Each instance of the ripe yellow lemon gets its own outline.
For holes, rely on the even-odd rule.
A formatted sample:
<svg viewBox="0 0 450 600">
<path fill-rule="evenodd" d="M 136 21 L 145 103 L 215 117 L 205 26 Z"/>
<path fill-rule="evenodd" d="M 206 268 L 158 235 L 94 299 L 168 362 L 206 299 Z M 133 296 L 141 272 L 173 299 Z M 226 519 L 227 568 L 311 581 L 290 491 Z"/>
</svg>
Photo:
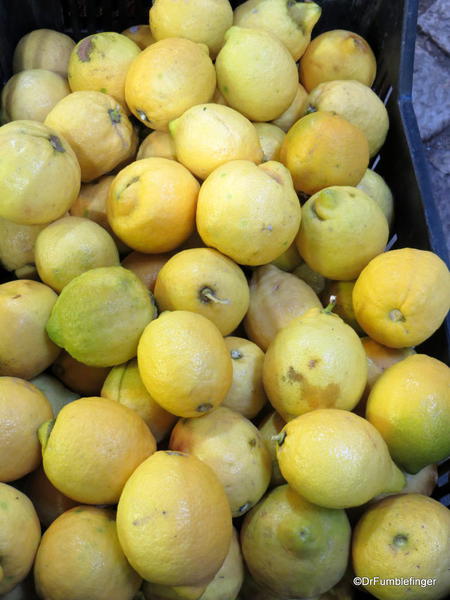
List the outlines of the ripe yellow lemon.
<svg viewBox="0 0 450 600">
<path fill-rule="evenodd" d="M 378 379 L 369 396 L 366 412 L 366 417 L 378 430 L 386 442 L 393 459 L 410 473 L 416 473 L 425 466 L 447 458 L 450 453 L 450 368 L 442 362 L 424 354 L 414 354 L 389 367 Z"/>
<path fill-rule="evenodd" d="M 369 391 L 373 388 L 374 384 L 387 368 L 411 355 L 415 353 L 414 348 L 390 348 L 382 345 L 366 336 L 361 338 L 361 341 L 365 350 L 368 362 L 368 382 Z"/>
<path fill-rule="evenodd" d="M 139 147 L 136 159 L 139 160 L 144 158 L 157 157 L 176 160 L 176 154 L 174 141 L 170 133 L 162 131 L 153 131 L 143 140 Z"/>
<path fill-rule="evenodd" d="M 287 48 L 277 38 L 263 30 L 234 26 L 225 33 L 225 43 L 218 55 L 215 63 L 218 87 L 229 105 L 253 121 L 269 121 L 277 118 L 290 106 L 297 92 L 298 76 L 295 62 Z"/>
<path fill-rule="evenodd" d="M 180 419 L 172 431 L 169 445 L 170 449 L 194 455 L 210 467 L 215 473 L 223 486 L 230 504 L 233 517 L 238 517 L 244 514 L 259 501 L 267 489 L 271 476 L 271 459 L 257 428 L 250 421 L 240 414 L 225 407 L 221 406 L 202 418 Z"/>
<path fill-rule="evenodd" d="M 139 342 L 138 351 L 138 364 L 140 375 L 145 386 L 155 401 L 172 414 L 183 417 L 199 417 L 215 408 L 223 402 L 232 384 L 232 362 L 220 331 L 210 320 L 199 314 L 187 311 L 177 310 L 164 312 L 145 329 Z"/>
<path fill-rule="evenodd" d="M 192 173 L 201 179 L 205 179 L 212 171 L 221 165 L 232 160 L 248 160 L 258 164 L 263 160 L 263 153 L 255 126 L 245 117 L 232 108 L 218 104 L 210 103 L 196 105 L 185 112 L 177 119 L 170 122 L 169 126 L 175 145 L 175 151 L 178 161 L 185 165 Z"/>
<path fill-rule="evenodd" d="M 0 418 L 2 425 L 0 432 L 0 481 L 5 482 L 14 481 L 37 468 L 41 460 L 40 448 L 37 433 L 39 426 L 53 417 L 53 412 L 50 404 L 45 395 L 34 385 L 22 379 L 11 377 L 0 377 Z"/>
<path fill-rule="evenodd" d="M 198 313 L 210 319 L 218 328 L 223 335 L 228 335 L 238 326 L 247 311 L 249 303 L 249 290 L 246 278 L 241 269 L 229 258 L 210 248 L 192 248 L 177 253 L 167 261 L 158 274 L 155 287 L 155 298 L 160 310 L 184 310 Z"/>
<path fill-rule="evenodd" d="M 320 408 L 334 408 L 352 410 L 362 395 L 367 381 L 367 365 L 365 352 L 357 334 L 336 315 L 313 307 L 301 316 L 296 318 L 279 331 L 266 352 L 263 370 L 263 381 L 266 392 L 273 407 L 287 421 L 305 413 Z"/>
<path fill-rule="evenodd" d="M 259 137 L 259 141 L 262 149 L 263 155 L 262 162 L 270 161 L 272 160 L 279 161 L 280 149 L 283 141 L 285 137 L 285 133 L 282 129 L 271 123 L 253 123 Z"/>
<path fill-rule="evenodd" d="M 134 272 L 148 289 L 153 292 L 158 274 L 162 267 L 169 259 L 173 253 L 149 254 L 140 253 L 135 251 L 127 255 L 122 262 L 122 266 Z"/>
<path fill-rule="evenodd" d="M 0 546 L 2 550 L 2 563 L 0 567 L 0 595 L 2 596 L 13 589 L 17 584 L 25 578 L 31 569 L 41 537 L 41 529 L 38 517 L 32 503 L 27 496 L 17 489 L 4 483 L 0 483 Z"/>
<path fill-rule="evenodd" d="M 209 49 L 211 57 L 215 57 L 222 46 L 225 33 L 233 24 L 233 10 L 229 0 L 186 0 L 182 3 L 175 3 L 171 0 L 155 0 L 150 8 L 149 15 L 151 32 L 155 40 L 161 40 L 167 38 L 185 38 L 189 40 L 207 45 Z"/>
<path fill-rule="evenodd" d="M 112 504 L 118 501 L 124 485 L 128 478 L 137 466 L 156 450 L 156 442 L 148 427 L 136 412 L 115 401 L 98 397 L 91 397 L 76 400 L 66 405 L 60 412 L 55 420 L 43 424 L 39 430 L 39 438 L 42 445 L 43 465 L 45 473 L 53 485 L 64 494 L 79 502 L 94 504 Z"/>
<path fill-rule="evenodd" d="M 280 128 L 284 131 L 287 132 L 296 121 L 305 115 L 305 110 L 306 112 L 308 94 L 303 86 L 299 82 L 296 94 L 292 102 L 281 115 L 272 121 L 272 123 Z"/>
<path fill-rule="evenodd" d="M 367 169 L 363 177 L 356 187 L 360 189 L 375 200 L 379 205 L 385 215 L 390 227 L 392 225 L 394 214 L 394 205 L 392 192 L 381 175 L 370 169 Z"/>
<path fill-rule="evenodd" d="M 301 218 L 301 208 L 288 170 L 281 164 L 275 161 L 270 161 L 257 166 L 249 161 L 231 161 L 214 170 L 201 187 L 198 199 L 196 220 L 198 232 L 206 245 L 212 246 L 238 263 L 255 266 L 270 262 L 285 251 L 292 242 L 297 234 Z"/>
<path fill-rule="evenodd" d="M 110 188 L 107 206 L 108 221 L 116 235 L 129 246 L 135 250 L 146 253 L 160 253 L 174 249 L 187 239 L 194 229 L 196 205 L 199 185 L 195 178 L 184 166 L 173 160 L 153 157 L 139 160 L 122 169 L 114 180 Z"/>
<path fill-rule="evenodd" d="M 278 437 L 277 456 L 281 472 L 290 486 L 305 499 L 317 505 L 332 508 L 346 508 L 363 504 L 382 492 L 399 492 L 405 486 L 405 476 L 391 459 L 387 446 L 377 429 L 367 421 L 351 412 L 337 409 L 318 409 L 306 413 L 287 423 Z"/>
<path fill-rule="evenodd" d="M 171 37 L 154 43 L 141 52 L 131 64 L 128 70 L 125 85 L 125 94 L 126 102 L 132 113 L 145 125 L 152 129 L 167 131 L 168 122 L 182 115 L 191 106 L 210 101 L 214 93 L 216 85 L 216 76 L 214 66 L 208 54 L 208 48 L 204 45 L 177 37 Z"/>
<path fill-rule="evenodd" d="M 38 550 L 34 567 L 34 577 L 37 593 L 48 600 L 73 600 L 85 597 L 94 600 L 131 600 L 141 585 L 142 580 L 129 564 L 120 546 L 117 534 L 114 510 L 110 509 L 85 506 L 78 506 L 67 511 L 56 519 L 45 532 Z"/>
<path fill-rule="evenodd" d="M 412 347 L 423 342 L 435 332 L 443 321 L 450 307 L 450 274 L 444 262 L 435 254 L 429 251 L 410 248 L 403 248 L 382 253 L 371 260 L 358 277 L 353 292 L 353 304 L 357 321 L 370 337 L 381 344 L 394 348 Z"/>
<path fill-rule="evenodd" d="M 283 142 L 280 153 L 280 160 L 288 168 L 291 173 L 296 190 L 311 195 L 326 187 L 335 186 L 354 186 L 358 184 L 367 168 L 369 160 L 369 148 L 367 139 L 363 132 L 357 127 L 338 115 L 323 111 L 318 111 L 300 118 L 290 129 Z"/>
<path fill-rule="evenodd" d="M 13 62 L 13 69 L 14 73 L 25 70 L 32 69 L 44 69 L 56 72 L 65 78 L 67 77 L 68 65 L 71 52 L 75 46 L 75 42 L 67 35 L 60 32 L 49 29 L 36 29 L 23 36 L 19 41 L 14 51 Z"/>
<path fill-rule="evenodd" d="M 404 494 L 386 498 L 368 509 L 359 521 L 354 531 L 352 547 L 353 566 L 356 576 L 372 579 L 369 583 L 364 583 L 364 587 L 379 600 L 403 600 L 409 596 L 418 600 L 444 600 L 450 593 L 450 512 L 446 507 L 435 500 L 419 494 Z M 397 585 L 396 578 L 405 580 Z M 429 580 L 429 585 L 423 585 Z"/>
<path fill-rule="evenodd" d="M 174 451 L 159 451 L 141 464 L 128 479 L 119 501 L 117 512 L 117 524 L 119 541 L 129 562 L 143 578 L 157 584 L 171 586 L 194 586 L 209 583 L 221 566 L 228 552 L 232 534 L 232 522 L 231 513 L 225 491 L 211 468 L 194 456 Z"/>
</svg>

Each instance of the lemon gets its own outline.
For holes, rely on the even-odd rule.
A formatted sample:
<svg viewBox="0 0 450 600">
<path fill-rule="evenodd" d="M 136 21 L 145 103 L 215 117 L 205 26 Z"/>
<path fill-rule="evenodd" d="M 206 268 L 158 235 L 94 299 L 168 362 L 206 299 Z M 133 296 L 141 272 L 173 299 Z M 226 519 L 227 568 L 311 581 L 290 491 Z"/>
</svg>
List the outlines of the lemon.
<svg viewBox="0 0 450 600">
<path fill-rule="evenodd" d="M 67 216 L 54 222 L 41 231 L 37 238 L 35 248 L 35 260 L 38 273 L 42 281 L 60 293 L 66 284 L 82 273 L 94 268 L 119 265 L 119 255 L 114 241 L 105 229 L 93 221 L 81 217 Z"/>
<path fill-rule="evenodd" d="M 296 95 L 291 103 L 281 115 L 272 121 L 272 123 L 280 128 L 284 131 L 287 132 L 295 122 L 305 115 L 307 103 L 308 94 L 303 86 L 299 82 L 297 89 Z"/>
<path fill-rule="evenodd" d="M 132 113 L 145 125 L 152 129 L 167 131 L 168 122 L 182 115 L 190 106 L 211 101 L 216 85 L 216 76 L 214 66 L 208 54 L 208 47 L 176 36 L 158 41 L 145 49 L 132 62 L 128 70 L 125 85 L 125 94 L 126 102 Z"/>
<path fill-rule="evenodd" d="M 194 455 L 208 465 L 215 473 L 222 484 L 230 504 L 233 517 L 238 517 L 244 514 L 261 499 L 269 484 L 271 476 L 271 461 L 270 456 L 256 427 L 246 417 L 222 406 L 201 418 L 183 419 L 179 420 L 172 431 L 169 445 L 171 449 Z"/>
<path fill-rule="evenodd" d="M 49 287 L 39 282 L 22 279 L 8 282 L 0 285 L 0 329 L 2 333 L 2 338 L 0 342 L 0 376 L 9 376 L 30 379 L 39 374 L 52 364 L 60 352 L 60 348 L 52 342 L 46 332 L 46 324 L 57 299 L 56 293 Z"/>
<path fill-rule="evenodd" d="M 122 266 L 134 272 L 148 289 L 153 293 L 158 273 L 172 255 L 172 253 L 150 254 L 141 253 L 134 251 L 127 255 L 122 262 Z"/>
<path fill-rule="evenodd" d="M 46 224 L 62 216 L 76 199 L 80 188 L 80 167 L 75 154 L 65 137 L 61 136 L 55 129 L 38 122 L 25 120 L 23 121 L 14 121 L 0 127 L 0 217 L 25 225 Z"/>
<path fill-rule="evenodd" d="M 374 384 L 387 368 L 398 362 L 415 353 L 414 348 L 390 348 L 382 345 L 366 336 L 361 338 L 362 343 L 367 356 L 368 364 L 368 381 L 369 391 L 373 388 Z"/>
<path fill-rule="evenodd" d="M 53 308 L 46 327 L 50 339 L 65 349 L 77 360 L 90 366 L 99 367 L 115 366 L 135 357 L 139 339 L 145 327 L 156 315 L 156 309 L 148 291 L 133 272 L 118 266 L 92 269 L 76 277 L 64 287 Z"/>
<path fill-rule="evenodd" d="M 6 219 L 0 218 L 0 263 L 6 270 L 11 271 L 30 266 L 34 263 L 34 248 L 36 239 L 42 229 L 46 227 L 46 224 L 36 225 L 23 225 L 15 223 Z"/>
<path fill-rule="evenodd" d="M 128 69 L 131 63 L 140 52 L 139 46 L 129 38 L 116 32 L 101 32 L 83 38 L 74 48 L 70 57 L 68 69 L 68 80 L 72 91 L 91 90 L 106 93 L 125 106 L 125 80 Z"/>
<path fill-rule="evenodd" d="M 311 40 L 311 31 L 321 16 L 321 9 L 319 5 L 313 2 L 290 2 L 286 0 L 248 0 L 237 6 L 234 15 L 234 24 L 243 27 L 261 29 L 277 37 L 286 47 L 290 52 L 294 60 L 298 61 L 303 54 Z"/>
<path fill-rule="evenodd" d="M 392 460 L 386 444 L 376 428 L 367 421 L 351 412 L 337 409 L 318 409 L 306 413 L 287 423 L 278 438 L 277 456 L 281 472 L 290 486 L 305 499 L 317 505 L 332 508 L 346 508 L 363 504 L 380 493 L 401 491 L 405 484 L 405 477 Z"/>
<path fill-rule="evenodd" d="M 232 520 L 228 501 L 222 486 L 211 468 L 194 456 L 172 451 L 159 451 L 141 464 L 129 478 L 121 495 L 117 510 L 117 524 L 119 541 L 129 562 L 143 578 L 157 584 L 171 586 L 193 586 L 209 583 L 221 566 L 226 557 L 230 545 L 232 533 Z"/>
<path fill-rule="evenodd" d="M 369 149 L 367 139 L 363 132 L 357 127 L 338 115 L 324 111 L 318 111 L 300 118 L 290 129 L 283 142 L 280 153 L 280 160 L 289 170 L 292 176 L 295 189 L 310 195 L 314 194 L 324 188 L 332 186 L 353 186 L 358 184 L 364 174 L 369 162 Z"/>
<path fill-rule="evenodd" d="M 68 64 L 71 52 L 76 43 L 67 35 L 60 32 L 49 29 L 38 29 L 30 32 L 23 36 L 19 41 L 14 51 L 13 60 L 13 72 L 16 73 L 20 71 L 32 69 L 44 69 L 56 72 L 67 78 Z"/>
<path fill-rule="evenodd" d="M 195 215 L 199 184 L 192 174 L 182 165 L 174 160 L 153 157 L 136 161 L 121 170 L 115 178 L 110 188 L 107 206 L 108 221 L 116 235 L 129 246 L 135 250 L 146 253 L 161 253 L 174 249 L 187 239 L 194 229 Z"/>
<path fill-rule="evenodd" d="M 297 249 L 295 242 L 293 242 L 286 251 L 270 263 L 271 264 L 284 271 L 291 272 L 299 266 L 303 261 L 300 256 Z"/>
<path fill-rule="evenodd" d="M 271 457 L 272 463 L 272 473 L 270 485 L 272 487 L 286 483 L 284 478 L 281 473 L 276 454 L 277 443 L 275 439 L 286 424 L 280 415 L 275 410 L 266 416 L 260 424 L 258 428 L 268 451 Z"/>
<path fill-rule="evenodd" d="M 232 385 L 222 405 L 231 409 L 241 414 L 249 419 L 253 419 L 257 415 L 267 402 L 267 398 L 264 391 L 262 383 L 262 372 L 264 357 L 264 353 L 255 343 L 243 338 L 232 336 L 225 337 L 225 343 L 229 351 L 232 360 L 233 372 Z"/>
<path fill-rule="evenodd" d="M 148 135 L 146 136 L 140 145 L 139 148 L 136 159 L 139 160 L 144 158 L 157 157 L 176 160 L 175 144 L 170 133 L 162 131 L 153 131 Z"/>
<path fill-rule="evenodd" d="M 138 25 L 134 25 L 129 27 L 123 31 L 121 33 L 130 39 L 138 45 L 141 50 L 145 49 L 147 47 L 155 42 L 155 40 L 152 35 L 148 24 L 142 24 Z"/>
<path fill-rule="evenodd" d="M 288 598 L 309 598 L 326 591 L 341 579 L 347 566 L 351 532 L 349 523 L 344 510 L 320 507 L 312 504 L 300 496 L 287 485 L 282 485 L 271 491 L 245 518 L 241 532 L 242 551 L 248 568 L 253 578 L 257 583 L 275 594 Z"/>
<path fill-rule="evenodd" d="M 311 268 L 329 279 L 348 281 L 355 279 L 372 258 L 383 252 L 389 238 L 389 229 L 387 221 L 378 204 L 362 191 L 350 186 L 334 186 L 323 189 L 312 196 L 302 207 L 302 222 L 296 242 L 300 255 Z"/>
<path fill-rule="evenodd" d="M 373 339 L 381 344 L 394 348 L 412 347 L 421 343 L 433 334 L 442 323 L 450 307 L 450 274 L 444 262 L 433 252 L 411 248 L 403 248 L 386 252 L 373 258 L 358 277 L 353 292 L 353 304 L 356 317 L 363 330 Z"/>
<path fill-rule="evenodd" d="M 234 26 L 225 33 L 225 43 L 218 55 L 215 63 L 218 87 L 229 105 L 253 121 L 269 121 L 277 118 L 290 106 L 297 92 L 298 76 L 295 62 L 287 48 L 275 37 L 263 30 Z"/>
<path fill-rule="evenodd" d="M 83 597 L 93 600 L 132 600 L 142 581 L 138 574 L 128 564 L 118 541 L 114 511 L 110 509 L 85 506 L 78 506 L 69 510 L 57 518 L 45 532 L 38 550 L 34 567 L 34 575 L 36 590 L 40 596 L 49 600 L 74 600 Z"/>
<path fill-rule="evenodd" d="M 133 127 L 121 104 L 108 94 L 95 91 L 78 91 L 70 94 L 57 103 L 47 116 L 44 123 L 53 128 L 67 139 L 74 151 L 81 167 L 81 181 L 89 182 L 109 172 L 123 161 L 128 158 L 135 142 Z M 90 127 L 85 127 L 87 121 Z"/>
<path fill-rule="evenodd" d="M 197 105 L 189 109 L 178 118 L 169 123 L 169 128 L 174 140 L 177 160 L 186 166 L 193 174 L 201 179 L 205 179 L 212 171 L 221 165 L 232 160 L 248 160 L 258 164 L 263 160 L 263 154 L 257 131 L 252 123 L 237 111 L 229 107 L 218 104 L 211 103 Z"/>
<path fill-rule="evenodd" d="M 118 402 L 137 412 L 147 425 L 155 438 L 157 442 L 161 441 L 170 431 L 176 421 L 176 417 L 166 411 L 154 401 L 143 384 L 140 376 L 136 359 L 133 359 L 127 363 L 112 368 L 105 380 L 101 392 L 101 396 Z"/>
<path fill-rule="evenodd" d="M 363 177 L 356 187 L 360 189 L 375 200 L 379 205 L 385 215 L 389 225 L 391 227 L 394 216 L 394 205 L 392 192 L 381 175 L 370 169 L 367 169 Z"/>
<path fill-rule="evenodd" d="M 379 579 L 364 585 L 371 594 L 380 600 L 402 600 L 407 597 L 416 598 L 420 600 L 436 600 L 448 598 L 450 591 L 450 513 L 447 508 L 435 500 L 419 494 L 404 494 L 387 498 L 369 508 L 359 521 L 354 531 L 352 548 L 353 566 L 357 576 Z M 396 578 L 410 581 L 397 584 Z M 428 579 L 431 580 L 427 586 L 422 583 Z M 395 582 L 385 582 L 390 579 Z"/>
<path fill-rule="evenodd" d="M 355 330 L 358 335 L 363 335 L 364 333 L 356 320 L 353 308 L 352 299 L 352 295 L 355 282 L 353 281 L 332 281 L 328 280 L 322 295 L 324 305 L 328 305 L 331 301 L 335 303 L 333 310 L 336 314 L 342 318 L 344 322 L 351 326 Z"/>
<path fill-rule="evenodd" d="M 369 396 L 366 413 L 367 418 L 378 430 L 386 442 L 393 459 L 410 473 L 416 473 L 428 464 L 439 462 L 450 455 L 450 441 L 448 433 L 450 429 L 450 370 L 447 365 L 436 359 L 423 354 L 414 354 L 388 368 L 377 380 Z"/>
<path fill-rule="evenodd" d="M 0 567 L 0 595 L 2 596 L 11 590 L 26 577 L 32 567 L 35 556 L 41 537 L 41 530 L 39 521 L 33 505 L 27 496 L 17 489 L 0 481 L 0 546 L 2 550 L 2 563 Z"/>
<path fill-rule="evenodd" d="M 295 276 L 278 269 L 275 265 L 271 264 L 254 269 L 250 283 L 250 305 L 244 320 L 245 330 L 249 338 L 265 351 L 276 335 L 279 330 L 286 326 L 295 318 L 302 315 L 311 308 L 322 308 L 322 304 L 313 290 L 304 282 Z"/>
<path fill-rule="evenodd" d="M 182 3 L 175 3 L 170 0 L 155 0 L 150 8 L 149 15 L 151 32 L 155 40 L 161 40 L 167 38 L 185 38 L 195 42 L 202 43 L 208 46 L 210 55 L 214 58 L 222 46 L 225 33 L 231 26 L 233 22 L 233 10 L 229 0 L 186 0 Z"/>
<path fill-rule="evenodd" d="M 362 395 L 367 381 L 367 365 L 365 352 L 357 334 L 337 316 L 325 310 L 312 308 L 280 330 L 266 352 L 263 370 L 263 381 L 266 392 L 273 407 L 287 421 L 305 413 L 320 408 L 327 409 L 332 408 L 352 410 Z"/>
<path fill-rule="evenodd" d="M 26 71 L 22 71 L 12 76 L 7 82 L 3 88 L 1 96 L 2 106 L 5 121 L 23 120 L 44 121 L 48 113 L 58 101 L 71 92 L 66 80 L 58 74 L 44 69 L 31 69 Z"/>
<path fill-rule="evenodd" d="M 257 166 L 249 161 L 231 161 L 214 170 L 201 187 L 198 199 L 196 221 L 198 231 L 204 243 L 215 248 L 240 264 L 256 266 L 267 263 L 279 256 L 292 242 L 297 234 L 301 218 L 301 208 L 288 170 L 277 161 L 270 161 Z"/>
<path fill-rule="evenodd" d="M 156 450 L 155 439 L 141 417 L 134 411 L 115 401 L 98 397 L 88 397 L 74 401 L 64 406 L 54 421 L 45 422 L 39 429 L 39 437 L 42 446 L 43 464 L 44 470 L 51 483 L 62 493 L 79 502 L 94 504 L 112 504 L 117 502 L 126 481 L 137 466 Z"/>
<path fill-rule="evenodd" d="M 315 38 L 308 46 L 300 62 L 300 81 L 309 92 L 322 82 L 337 80 L 355 80 L 370 87 L 375 78 L 377 68 L 375 56 L 367 41 L 362 37 L 351 31 L 337 29 L 324 32 Z"/>
<path fill-rule="evenodd" d="M 275 125 L 270 123 L 253 123 L 259 137 L 259 141 L 263 152 L 262 162 L 270 161 L 272 160 L 279 161 L 280 149 L 285 136 L 285 134 L 283 130 Z"/>
<path fill-rule="evenodd" d="M 177 310 L 172 312 L 166 311 L 146 327 L 140 339 L 138 349 L 138 366 L 143 383 L 154 400 L 172 414 L 183 417 L 198 417 L 212 410 L 222 403 L 232 384 L 232 362 L 220 331 L 210 320 L 199 314 L 188 311 Z"/>
<path fill-rule="evenodd" d="M 335 80 L 321 83 L 310 92 L 308 99 L 308 111 L 315 110 L 329 111 L 338 114 L 362 130 L 366 136 L 369 144 L 369 152 L 371 157 L 377 154 L 384 143 L 389 127 L 389 118 L 385 106 L 379 97 L 366 85 L 354 80 Z"/>
<path fill-rule="evenodd" d="M 71 390 L 82 396 L 100 395 L 100 391 L 104 381 L 110 370 L 110 368 L 89 366 L 76 360 L 66 352 L 64 350 L 53 363 L 51 369 L 53 374 Z"/>
<path fill-rule="evenodd" d="M 247 281 L 243 272 L 233 261 L 211 248 L 192 248 L 177 253 L 166 262 L 158 273 L 155 288 L 155 298 L 160 310 L 185 310 L 195 312 L 209 318 L 218 328 L 223 335 L 230 334 L 239 324 L 247 311 L 249 303 L 249 291 Z"/>
</svg>

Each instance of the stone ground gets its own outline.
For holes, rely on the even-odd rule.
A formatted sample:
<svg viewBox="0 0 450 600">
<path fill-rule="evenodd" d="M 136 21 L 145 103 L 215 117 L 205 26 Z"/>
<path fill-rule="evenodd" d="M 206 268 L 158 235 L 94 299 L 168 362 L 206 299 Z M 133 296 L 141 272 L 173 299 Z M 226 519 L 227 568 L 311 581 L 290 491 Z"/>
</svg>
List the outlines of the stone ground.
<svg viewBox="0 0 450 600">
<path fill-rule="evenodd" d="M 450 253 L 450 7 L 449 0 L 419 0 L 419 13 L 415 57 L 413 93 L 413 100 L 420 131 L 429 163 L 434 194 L 437 201 L 447 237 L 447 246 Z"/>
</svg>

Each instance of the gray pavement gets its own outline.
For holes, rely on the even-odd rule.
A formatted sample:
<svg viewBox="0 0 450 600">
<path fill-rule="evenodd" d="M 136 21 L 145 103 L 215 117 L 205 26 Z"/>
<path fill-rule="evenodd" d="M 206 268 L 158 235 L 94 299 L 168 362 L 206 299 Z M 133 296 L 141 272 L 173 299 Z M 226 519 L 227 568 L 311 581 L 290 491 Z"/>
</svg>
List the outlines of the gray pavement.
<svg viewBox="0 0 450 600">
<path fill-rule="evenodd" d="M 414 71 L 413 96 L 414 107 L 430 168 L 434 195 L 437 201 L 447 239 L 447 245 L 450 253 L 450 5 L 449 0 L 420 0 Z"/>
</svg>

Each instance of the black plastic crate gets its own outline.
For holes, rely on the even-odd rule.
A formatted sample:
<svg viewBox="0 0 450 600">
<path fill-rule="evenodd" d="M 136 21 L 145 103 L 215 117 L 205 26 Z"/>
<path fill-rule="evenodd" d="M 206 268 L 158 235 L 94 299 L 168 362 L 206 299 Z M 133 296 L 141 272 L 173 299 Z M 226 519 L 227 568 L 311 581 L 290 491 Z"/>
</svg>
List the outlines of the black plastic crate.
<svg viewBox="0 0 450 600">
<path fill-rule="evenodd" d="M 450 261 L 444 232 L 432 190 L 428 168 L 416 121 L 411 97 L 418 0 L 315 0 L 323 9 L 322 15 L 313 32 L 313 36 L 330 29 L 349 29 L 365 37 L 377 56 L 378 72 L 373 88 L 386 104 L 389 113 L 390 127 L 387 139 L 379 155 L 373 160 L 372 165 L 386 180 L 393 193 L 395 201 L 395 221 L 391 232 L 395 237 L 394 248 L 408 246 L 435 251 L 450 267 Z M 147 23 L 151 0 L 19 0 L 0 0 L 0 75 L 3 85 L 11 75 L 12 56 L 16 44 L 23 35 L 37 28 L 55 29 L 68 34 L 76 41 L 96 31 L 121 31 L 132 25 Z M 448 364 L 450 336 L 450 317 L 432 337 L 419 347 L 418 351 L 432 355 Z M 450 458 L 439 465 L 439 481 L 432 497 L 450 507 Z M 358 588 L 355 592 L 355 598 L 372 598 Z M 234 7 L 242 2 L 230 0 Z M 6 279 L 4 271 L 0 276 L 0 281 Z"/>
</svg>

